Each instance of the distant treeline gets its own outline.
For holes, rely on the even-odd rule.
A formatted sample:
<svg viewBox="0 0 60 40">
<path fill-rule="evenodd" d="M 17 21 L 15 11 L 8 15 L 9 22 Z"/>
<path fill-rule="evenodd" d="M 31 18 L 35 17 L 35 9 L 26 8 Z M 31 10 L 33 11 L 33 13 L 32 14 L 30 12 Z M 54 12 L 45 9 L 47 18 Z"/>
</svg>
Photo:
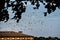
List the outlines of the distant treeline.
<svg viewBox="0 0 60 40">
<path fill-rule="evenodd" d="M 41 37 L 34 37 L 34 40 L 60 40 L 60 38 L 56 37 L 47 37 L 49 38 Z"/>
</svg>

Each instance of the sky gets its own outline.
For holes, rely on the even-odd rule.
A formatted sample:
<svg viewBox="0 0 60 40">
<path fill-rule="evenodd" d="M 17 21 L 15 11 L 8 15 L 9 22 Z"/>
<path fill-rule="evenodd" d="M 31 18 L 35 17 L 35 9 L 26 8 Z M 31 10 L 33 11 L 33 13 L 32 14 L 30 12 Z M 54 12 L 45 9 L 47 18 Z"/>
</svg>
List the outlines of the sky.
<svg viewBox="0 0 60 40">
<path fill-rule="evenodd" d="M 5 22 L 0 22 L 0 31 L 14 31 L 18 32 L 19 31 L 23 31 L 23 33 L 35 36 L 40 37 L 38 36 L 50 37 L 48 36 L 55 37 L 59 37 L 60 39 L 60 11 L 57 7 L 56 11 L 50 14 L 48 14 L 45 18 L 43 12 L 47 11 L 46 10 L 44 7 L 44 5 L 40 3 L 41 4 L 39 8 L 40 9 L 36 9 L 34 10 L 32 5 L 28 2 L 26 10 L 26 12 L 22 14 L 22 18 L 20 19 L 19 23 L 15 23 L 17 22 L 15 20 L 11 20 L 11 19 L 14 15 L 14 12 L 13 14 L 10 6 L 8 10 L 10 15 L 10 20 L 9 18 L 8 22 L 4 23 Z"/>
</svg>

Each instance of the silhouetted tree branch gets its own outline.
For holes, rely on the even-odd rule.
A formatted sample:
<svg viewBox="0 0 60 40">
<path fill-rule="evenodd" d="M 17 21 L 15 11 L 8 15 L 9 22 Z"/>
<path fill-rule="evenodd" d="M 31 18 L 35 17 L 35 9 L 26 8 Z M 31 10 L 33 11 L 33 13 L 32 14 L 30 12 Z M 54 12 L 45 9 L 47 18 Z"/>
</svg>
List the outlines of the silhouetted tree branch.
<svg viewBox="0 0 60 40">
<path fill-rule="evenodd" d="M 24 13 L 26 11 L 26 6 L 24 4 L 26 4 L 27 5 L 27 1 L 30 1 L 31 5 L 35 5 L 35 7 L 33 7 L 33 9 L 39 9 L 40 6 L 40 3 L 41 3 L 46 6 L 45 7 L 47 10 L 46 12 L 44 12 L 44 16 L 47 16 L 47 14 L 49 14 L 53 12 L 56 10 L 57 6 L 60 9 L 60 0 L 24 0 L 25 1 L 25 3 L 22 2 L 22 0 L 15 0 L 15 1 L 10 1 L 10 0 L 0 0 L 0 21 L 4 21 L 7 22 L 9 18 L 8 10 L 7 10 L 9 7 L 12 7 L 13 13 L 15 11 L 16 13 L 15 13 L 14 17 L 12 19 L 15 19 L 16 20 L 16 22 L 19 22 L 20 19 L 21 19 L 21 15 L 22 15 L 22 13 Z M 5 3 L 7 3 L 6 7 L 5 7 Z M 9 4 L 11 2 L 11 4 Z M 16 4 L 14 4 L 16 2 Z M 46 3 L 43 2 L 46 2 Z M 46 4 L 47 3 L 47 4 Z"/>
</svg>

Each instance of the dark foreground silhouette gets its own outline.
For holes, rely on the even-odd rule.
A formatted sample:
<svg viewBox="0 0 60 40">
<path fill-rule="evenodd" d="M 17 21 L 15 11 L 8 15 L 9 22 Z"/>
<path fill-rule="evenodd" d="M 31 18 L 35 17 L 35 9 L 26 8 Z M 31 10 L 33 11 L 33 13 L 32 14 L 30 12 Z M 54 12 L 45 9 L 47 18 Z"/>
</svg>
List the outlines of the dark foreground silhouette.
<svg viewBox="0 0 60 40">
<path fill-rule="evenodd" d="M 44 12 L 44 16 L 47 16 L 47 14 L 49 14 L 53 12 L 56 10 L 56 8 L 59 8 L 60 9 L 60 0 L 23 0 L 24 1 L 24 3 L 22 2 L 22 0 L 15 0 L 15 1 L 10 1 L 10 0 L 0 0 L 0 21 L 4 21 L 4 22 L 7 22 L 9 20 L 9 13 L 8 13 L 8 10 L 7 10 L 9 7 L 12 7 L 13 13 L 15 12 L 15 14 L 14 17 L 12 19 L 15 19 L 16 21 L 18 23 L 21 18 L 22 13 L 24 13 L 26 11 L 26 6 L 25 5 L 27 5 L 27 2 L 30 1 L 31 5 L 35 5 L 35 7 L 33 7 L 33 9 L 39 9 L 40 5 L 41 2 L 43 5 L 45 5 L 45 8 L 48 10 L 46 12 Z M 47 2 L 45 3 L 45 2 Z M 24 5 L 24 4 L 26 4 Z M 15 3 L 15 4 L 14 4 Z"/>
<path fill-rule="evenodd" d="M 43 37 L 34 37 L 34 40 L 60 40 L 60 38 L 56 37 L 45 37 L 47 38 Z"/>
</svg>

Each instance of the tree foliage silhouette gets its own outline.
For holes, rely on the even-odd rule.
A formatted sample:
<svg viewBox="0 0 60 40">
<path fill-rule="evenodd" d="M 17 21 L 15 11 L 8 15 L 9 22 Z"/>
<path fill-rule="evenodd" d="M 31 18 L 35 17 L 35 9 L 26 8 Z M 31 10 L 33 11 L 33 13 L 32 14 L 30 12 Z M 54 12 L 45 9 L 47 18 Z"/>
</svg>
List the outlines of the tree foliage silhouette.
<svg viewBox="0 0 60 40">
<path fill-rule="evenodd" d="M 22 13 L 24 13 L 26 11 L 26 6 L 25 5 L 27 5 L 27 1 L 30 1 L 31 5 L 35 5 L 35 7 L 33 7 L 33 9 L 39 9 L 40 6 L 40 3 L 41 3 L 46 6 L 45 7 L 47 10 L 46 12 L 44 12 L 44 16 L 47 16 L 47 14 L 49 14 L 55 11 L 57 7 L 60 9 L 60 0 L 24 0 L 25 2 L 23 3 L 22 0 L 15 0 L 15 1 L 10 1 L 10 0 L 0 0 L 0 21 L 4 21 L 7 22 L 9 20 L 9 13 L 8 13 L 8 10 L 7 10 L 9 7 L 12 7 L 13 13 L 14 13 L 15 10 L 15 14 L 14 17 L 12 19 L 15 19 L 16 20 L 16 22 L 19 22 L 20 19 L 21 19 L 21 15 L 22 15 Z M 16 4 L 14 4 L 16 2 Z M 45 1 L 46 3 L 44 3 Z M 11 3 L 10 5 L 9 3 Z M 24 4 L 26 4 L 24 5 Z M 6 4 L 5 4 L 6 3 Z M 5 5 L 6 5 L 6 6 Z"/>
<path fill-rule="evenodd" d="M 56 37 L 34 37 L 34 40 L 57 40 L 55 39 L 60 40 L 60 38 Z"/>
</svg>

